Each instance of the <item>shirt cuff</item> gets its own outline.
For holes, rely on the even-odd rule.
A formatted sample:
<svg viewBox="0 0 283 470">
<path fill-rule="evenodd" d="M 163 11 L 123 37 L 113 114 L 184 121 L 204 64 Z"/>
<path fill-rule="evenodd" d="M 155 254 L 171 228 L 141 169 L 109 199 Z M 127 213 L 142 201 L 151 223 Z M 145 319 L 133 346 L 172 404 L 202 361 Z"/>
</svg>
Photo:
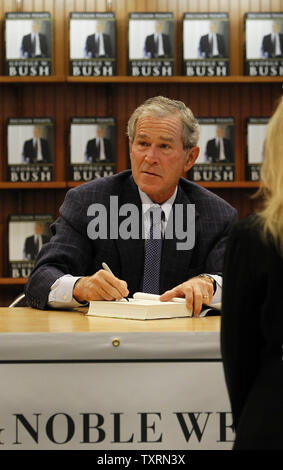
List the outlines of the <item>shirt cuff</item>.
<svg viewBox="0 0 283 470">
<path fill-rule="evenodd" d="M 49 295 L 48 300 L 48 304 L 51 308 L 62 309 L 66 309 L 78 307 L 83 306 L 89 303 L 81 303 L 74 299 L 73 295 L 73 291 L 74 285 L 77 280 L 81 278 L 81 276 L 73 276 L 68 274 L 62 276 L 55 281 L 51 286 Z"/>
<path fill-rule="evenodd" d="M 222 276 L 208 273 L 203 273 L 206 274 L 213 278 L 216 282 L 216 289 L 211 302 L 210 304 L 213 304 L 221 302 L 222 296 Z"/>
</svg>

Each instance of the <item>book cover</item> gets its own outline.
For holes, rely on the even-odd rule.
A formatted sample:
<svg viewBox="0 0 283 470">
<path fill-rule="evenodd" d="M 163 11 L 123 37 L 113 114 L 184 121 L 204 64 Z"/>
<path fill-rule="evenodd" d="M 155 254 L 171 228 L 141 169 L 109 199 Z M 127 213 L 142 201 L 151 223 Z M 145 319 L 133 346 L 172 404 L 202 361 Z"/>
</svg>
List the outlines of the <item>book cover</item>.
<svg viewBox="0 0 283 470">
<path fill-rule="evenodd" d="M 7 125 L 7 154 L 8 176 L 8 181 L 13 182 L 47 182 L 52 181 L 53 177 L 53 122 L 52 118 L 46 117 L 36 118 L 9 118 Z"/>
<path fill-rule="evenodd" d="M 229 75 L 229 18 L 228 13 L 184 13 L 183 18 L 183 75 L 188 76 L 224 76 Z"/>
<path fill-rule="evenodd" d="M 71 76 L 111 76 L 116 74 L 116 39 L 115 16 L 113 12 L 82 12 L 84 13 L 71 12 L 69 20 L 69 72 Z"/>
<path fill-rule="evenodd" d="M 50 76 L 52 73 L 52 24 L 50 12 L 14 12 L 5 14 L 5 74 L 11 76 L 29 76 L 33 77 L 40 76 Z"/>
<path fill-rule="evenodd" d="M 246 13 L 244 18 L 245 34 L 244 61 L 244 74 L 250 76 L 283 76 L 283 12 L 273 13 L 269 12 L 263 13 Z"/>
<path fill-rule="evenodd" d="M 264 143 L 266 130 L 269 119 L 268 117 L 249 117 L 246 121 L 246 179 L 249 181 L 259 181 L 260 177 L 260 171 L 264 156 Z"/>
<path fill-rule="evenodd" d="M 70 124 L 70 172 L 69 176 L 71 181 L 87 181 L 101 177 L 112 175 L 115 173 L 115 142 L 116 132 L 115 119 L 112 117 L 72 117 Z"/>
<path fill-rule="evenodd" d="M 200 153 L 194 165 L 188 172 L 188 179 L 195 181 L 234 181 L 234 118 L 230 117 L 204 118 L 197 118 L 200 125 L 200 136 L 199 141 Z"/>
<path fill-rule="evenodd" d="M 128 74 L 132 76 L 170 76 L 174 75 L 174 22 L 173 13 L 168 12 L 164 13 L 160 12 L 156 13 L 129 13 L 128 42 Z"/>
<path fill-rule="evenodd" d="M 53 222 L 53 217 L 47 214 L 29 215 L 21 215 L 11 214 L 8 219 L 8 241 L 9 245 L 8 250 L 8 267 L 9 271 L 8 275 L 13 278 L 28 277 L 33 269 L 36 258 L 43 244 L 47 243 L 51 236 L 49 225 Z"/>
</svg>

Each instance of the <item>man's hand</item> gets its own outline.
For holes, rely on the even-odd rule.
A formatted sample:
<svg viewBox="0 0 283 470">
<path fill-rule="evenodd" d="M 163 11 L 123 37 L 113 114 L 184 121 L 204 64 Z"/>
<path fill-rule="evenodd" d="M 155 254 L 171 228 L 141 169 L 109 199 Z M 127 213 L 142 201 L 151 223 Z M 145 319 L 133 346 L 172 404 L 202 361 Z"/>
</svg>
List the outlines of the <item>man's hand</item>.
<svg viewBox="0 0 283 470">
<path fill-rule="evenodd" d="M 102 269 L 91 276 L 83 277 L 78 280 L 75 284 L 73 291 L 73 296 L 77 301 L 81 302 L 97 300 L 118 300 L 124 297 L 128 296 L 129 292 L 125 281 L 119 279 L 112 274 Z"/>
<path fill-rule="evenodd" d="M 213 281 L 207 278 L 201 277 L 193 277 L 187 281 L 166 292 L 160 296 L 160 301 L 170 301 L 174 297 L 181 297 L 186 298 L 186 304 L 188 309 L 193 309 L 193 314 L 196 318 L 201 311 L 203 304 L 209 304 L 213 297 Z"/>
</svg>

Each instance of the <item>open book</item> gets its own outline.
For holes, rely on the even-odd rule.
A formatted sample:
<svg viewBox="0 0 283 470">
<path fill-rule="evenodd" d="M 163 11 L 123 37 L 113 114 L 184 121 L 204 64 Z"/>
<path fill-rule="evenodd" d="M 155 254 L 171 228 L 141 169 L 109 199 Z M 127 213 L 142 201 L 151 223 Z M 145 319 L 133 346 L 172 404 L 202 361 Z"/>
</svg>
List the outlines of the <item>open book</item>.
<svg viewBox="0 0 283 470">
<path fill-rule="evenodd" d="M 174 298 L 170 301 L 166 302 L 161 302 L 159 299 L 159 295 L 136 292 L 128 302 L 125 298 L 118 301 L 91 301 L 89 304 L 89 309 L 87 315 L 94 316 L 113 317 L 117 318 L 145 320 L 150 319 L 172 318 L 183 317 L 192 317 L 192 310 L 187 309 L 185 298 Z"/>
</svg>

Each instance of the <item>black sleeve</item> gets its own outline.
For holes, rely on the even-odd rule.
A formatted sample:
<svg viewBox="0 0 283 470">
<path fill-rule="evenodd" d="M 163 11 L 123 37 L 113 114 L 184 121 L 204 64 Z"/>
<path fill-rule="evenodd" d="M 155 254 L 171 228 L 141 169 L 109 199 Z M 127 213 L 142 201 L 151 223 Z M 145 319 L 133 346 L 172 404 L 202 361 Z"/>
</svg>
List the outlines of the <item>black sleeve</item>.
<svg viewBox="0 0 283 470">
<path fill-rule="evenodd" d="M 242 228 L 240 224 L 236 224 L 229 237 L 224 261 L 222 303 L 221 336 L 221 347 L 225 378 L 230 399 L 234 423 L 236 429 L 246 399 L 258 370 L 260 345 L 261 338 L 259 324 L 261 293 L 260 280 L 257 275 L 257 260 L 260 255 L 258 239 L 254 239 L 248 231 Z"/>
</svg>

